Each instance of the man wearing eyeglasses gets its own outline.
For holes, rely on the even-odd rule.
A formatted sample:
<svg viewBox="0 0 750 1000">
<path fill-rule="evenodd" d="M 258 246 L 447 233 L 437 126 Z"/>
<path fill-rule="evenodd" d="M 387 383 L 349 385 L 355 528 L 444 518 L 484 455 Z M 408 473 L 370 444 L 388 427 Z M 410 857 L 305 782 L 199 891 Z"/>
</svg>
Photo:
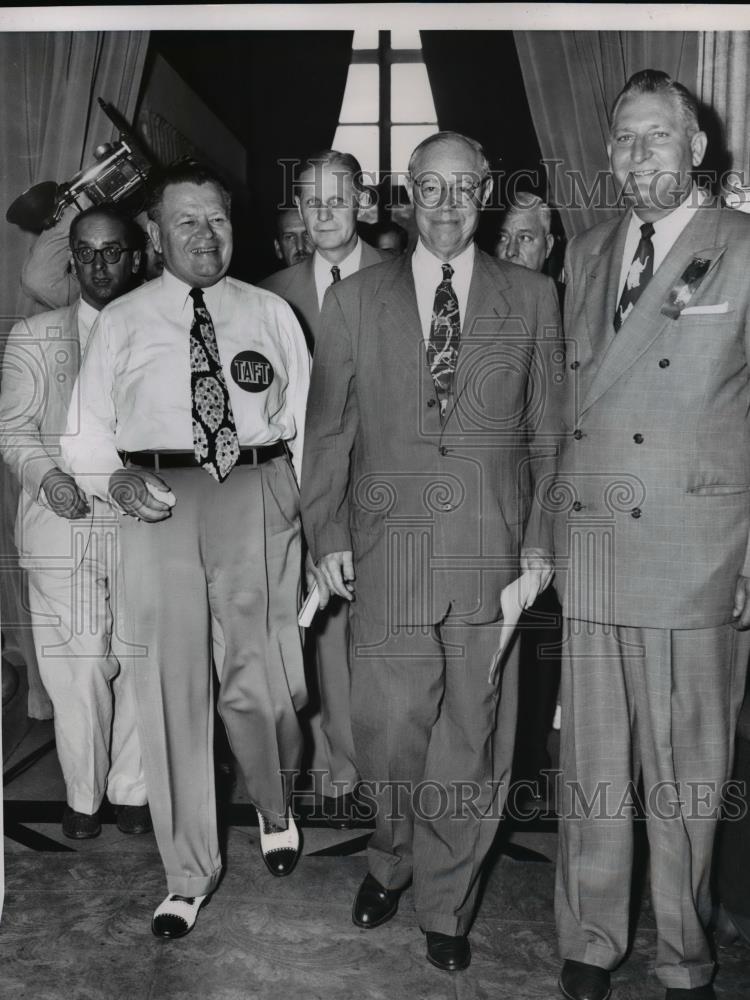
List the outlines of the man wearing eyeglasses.
<svg viewBox="0 0 750 1000">
<path fill-rule="evenodd" d="M 403 889 L 412 881 L 418 921 L 427 938 L 427 959 L 438 968 L 453 972 L 470 964 L 468 932 L 476 903 L 480 868 L 496 832 L 507 789 L 515 734 L 517 660 L 514 648 L 500 665 L 499 680 L 489 672 L 499 645 L 500 593 L 524 568 L 537 591 L 551 579 L 551 536 L 538 506 L 531 515 L 536 483 L 553 472 L 559 420 L 554 402 L 563 371 L 556 293 L 550 279 L 493 259 L 474 246 L 474 235 L 493 186 L 487 159 L 476 140 L 445 131 L 424 140 L 412 153 L 407 184 L 419 237 L 415 251 L 367 269 L 329 290 L 323 310 L 312 373 L 302 478 L 303 523 L 316 569 L 323 604 L 330 592 L 352 603 L 351 715 L 354 744 L 363 784 L 377 804 L 376 827 L 368 847 L 369 870 L 354 900 L 353 923 L 364 929 L 377 928 L 395 915 Z"/>
<path fill-rule="evenodd" d="M 314 249 L 312 257 L 270 276 L 260 284 L 284 298 L 294 309 L 312 349 L 319 332 L 324 296 L 330 286 L 363 269 L 386 260 L 388 255 L 372 247 L 357 236 L 357 220 L 364 193 L 361 165 L 352 154 L 325 149 L 309 157 L 302 165 L 297 178 L 295 199 L 299 215 Z M 319 789 L 327 822 L 335 828 L 347 828 L 351 823 L 354 811 L 353 793 L 358 779 L 349 716 L 348 603 L 334 596 L 325 613 L 317 615 L 311 628 L 320 699 L 320 720 L 312 719 L 316 746 L 312 770 L 322 778 Z"/>
<path fill-rule="evenodd" d="M 144 236 L 138 226 L 109 207 L 86 209 L 73 220 L 70 231 L 71 268 L 80 288 L 80 297 L 70 306 L 33 316 L 14 325 L 4 356 L 0 414 L 0 451 L 22 487 L 16 523 L 16 542 L 22 566 L 27 570 L 33 637 L 41 677 L 53 705 L 57 751 L 66 785 L 67 802 L 62 821 L 63 834 L 73 840 L 96 837 L 101 829 L 98 812 L 105 793 L 116 807 L 118 827 L 126 834 L 151 830 L 132 695 L 125 674 L 111 648 L 111 616 L 108 598 L 113 521 L 107 505 L 84 494 L 68 471 L 59 452 L 69 403 L 82 356 L 99 310 L 133 286 L 140 264 Z"/>
</svg>

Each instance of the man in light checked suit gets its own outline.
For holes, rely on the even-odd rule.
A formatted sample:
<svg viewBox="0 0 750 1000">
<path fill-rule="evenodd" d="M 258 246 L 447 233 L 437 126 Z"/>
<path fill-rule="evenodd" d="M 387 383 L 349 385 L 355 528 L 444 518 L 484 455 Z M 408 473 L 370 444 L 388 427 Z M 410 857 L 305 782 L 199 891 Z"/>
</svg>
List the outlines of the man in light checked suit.
<svg viewBox="0 0 750 1000">
<path fill-rule="evenodd" d="M 691 172 L 703 159 L 708 139 L 698 126 L 695 99 L 662 72 L 645 70 L 632 77 L 614 104 L 609 151 L 612 173 L 632 204 L 626 214 L 597 226 L 571 242 L 568 253 L 565 322 L 568 345 L 570 424 L 555 487 L 547 497 L 555 512 L 557 578 L 568 628 L 563 650 L 561 759 L 563 788 L 556 913 L 563 966 L 560 989 L 574 1000 L 603 1000 L 610 994 L 610 975 L 627 951 L 633 848 L 632 813 L 623 804 L 641 772 L 651 857 L 651 891 L 657 926 L 656 971 L 669 1000 L 713 998 L 713 964 L 705 930 L 711 911 L 709 875 L 721 784 L 727 779 L 749 648 L 750 604 L 750 420 L 750 366 L 750 220 L 716 203 L 694 185 Z"/>
</svg>

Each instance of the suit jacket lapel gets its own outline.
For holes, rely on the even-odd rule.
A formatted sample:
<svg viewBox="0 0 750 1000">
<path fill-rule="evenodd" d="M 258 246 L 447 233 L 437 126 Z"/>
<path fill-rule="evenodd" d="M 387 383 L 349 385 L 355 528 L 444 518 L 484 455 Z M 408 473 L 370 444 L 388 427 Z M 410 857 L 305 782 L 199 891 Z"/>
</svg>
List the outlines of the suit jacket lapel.
<svg viewBox="0 0 750 1000">
<path fill-rule="evenodd" d="M 618 379 L 629 369 L 662 333 L 668 324 L 675 321 L 661 313 L 661 307 L 673 285 L 680 277 L 693 256 L 704 250 L 707 256 L 716 257 L 721 248 L 715 245 L 719 211 L 713 204 L 708 204 L 699 210 L 682 232 L 659 267 L 617 335 L 613 337 L 584 396 L 583 409 L 587 409 Z M 600 324 L 610 326 L 616 303 L 610 308 L 608 299 L 606 314 L 600 316 Z M 616 257 L 613 253 L 610 277 L 616 272 L 619 282 L 619 267 L 615 268 Z M 614 296 L 609 292 L 613 302 L 617 292 L 615 285 Z"/>
<path fill-rule="evenodd" d="M 313 257 L 311 256 L 304 261 L 296 280 L 298 287 L 298 300 L 300 304 L 300 310 L 305 316 L 309 316 L 313 335 L 317 337 L 320 315 L 314 272 Z"/>
<path fill-rule="evenodd" d="M 618 225 L 614 227 L 597 253 L 589 256 L 585 264 L 585 311 L 587 331 L 594 358 L 600 363 L 614 339 L 615 334 L 612 321 L 615 313 L 620 273 L 625 242 L 631 215 L 627 212 Z"/>
<path fill-rule="evenodd" d="M 509 314 L 509 303 L 504 291 L 510 287 L 510 280 L 497 269 L 488 267 L 486 255 L 476 246 L 474 263 L 460 339 L 456 373 L 454 377 L 454 390 L 445 419 L 445 424 L 450 419 L 467 384 L 463 377 L 462 356 L 466 357 L 470 352 L 464 351 L 462 345 L 474 339 L 494 335 L 498 327 L 498 322 Z"/>
<path fill-rule="evenodd" d="M 416 354 L 422 361 L 421 367 L 431 379 L 426 359 L 426 354 L 418 309 L 410 255 L 404 254 L 397 259 L 391 276 L 383 282 L 379 292 L 384 311 L 383 336 L 388 338 L 388 356 L 390 364 L 413 366 Z"/>
</svg>

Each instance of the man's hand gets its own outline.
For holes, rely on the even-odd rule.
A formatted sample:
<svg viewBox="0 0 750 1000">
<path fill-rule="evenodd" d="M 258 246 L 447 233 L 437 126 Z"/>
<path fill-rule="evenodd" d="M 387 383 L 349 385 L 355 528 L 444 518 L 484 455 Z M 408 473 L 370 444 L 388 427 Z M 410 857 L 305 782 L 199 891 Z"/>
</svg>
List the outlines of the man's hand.
<svg viewBox="0 0 750 1000">
<path fill-rule="evenodd" d="M 48 471 L 44 476 L 41 482 L 41 487 L 47 503 L 54 513 L 61 517 L 68 519 L 82 519 L 90 512 L 90 506 L 86 497 L 72 477 L 57 467 Z"/>
<path fill-rule="evenodd" d="M 350 550 L 330 553 L 322 557 L 318 564 L 318 571 L 322 576 L 324 584 L 329 591 L 340 596 L 348 601 L 353 601 L 354 582 L 355 577 L 352 554 Z M 321 608 L 325 606 L 321 601 Z"/>
<path fill-rule="evenodd" d="M 148 470 L 123 468 L 112 474 L 109 481 L 109 493 L 113 501 L 126 513 L 146 522 L 155 523 L 171 516 L 172 506 L 155 498 L 147 487 L 147 483 L 152 484 L 157 490 L 169 492 L 169 487 L 157 476 Z"/>
<path fill-rule="evenodd" d="M 321 609 L 325 608 L 330 598 L 330 591 L 321 573 L 315 564 L 309 551 L 306 553 L 305 570 L 307 589 L 308 594 L 312 591 L 313 587 L 317 585 L 319 602 L 318 607 Z"/>
<path fill-rule="evenodd" d="M 737 579 L 733 612 L 732 612 L 734 628 L 738 630 L 746 630 L 750 628 L 750 577 L 740 575 Z"/>
<path fill-rule="evenodd" d="M 523 572 L 532 571 L 540 574 L 540 582 L 539 593 L 543 592 L 550 584 L 554 575 L 554 561 L 550 553 L 542 549 L 529 548 L 522 550 L 521 559 L 521 568 Z"/>
</svg>

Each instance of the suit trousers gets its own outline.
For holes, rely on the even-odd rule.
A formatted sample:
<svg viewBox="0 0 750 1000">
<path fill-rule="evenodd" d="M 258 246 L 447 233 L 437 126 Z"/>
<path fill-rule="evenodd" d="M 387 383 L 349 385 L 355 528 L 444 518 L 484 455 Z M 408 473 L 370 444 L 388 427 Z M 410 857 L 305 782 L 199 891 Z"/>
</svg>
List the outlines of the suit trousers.
<svg viewBox="0 0 750 1000">
<path fill-rule="evenodd" d="M 320 704 L 321 757 L 325 766 L 320 789 L 322 794 L 335 797 L 352 792 L 359 779 L 355 756 L 351 726 L 349 653 L 350 635 L 348 602 L 334 595 L 327 609 L 317 614 L 312 625 Z"/>
<path fill-rule="evenodd" d="M 98 810 L 106 791 L 109 800 L 116 805 L 144 805 L 147 797 L 137 730 L 134 694 L 127 675 L 131 667 L 125 660 L 121 665 L 111 649 L 112 616 L 109 603 L 108 563 L 106 556 L 107 536 L 94 531 L 79 534 L 86 549 L 77 569 L 43 568 L 40 563 L 27 571 L 33 637 L 40 674 L 53 705 L 56 747 L 66 787 L 68 805 L 79 813 L 92 814 Z M 72 522 L 61 520 L 61 530 L 71 531 Z"/>
<path fill-rule="evenodd" d="M 711 915 L 710 870 L 722 789 L 730 774 L 735 726 L 742 698 L 750 635 L 736 631 L 729 625 L 695 630 L 667 630 L 606 625 L 567 620 L 563 652 L 561 693 L 562 715 L 561 740 L 562 797 L 555 907 L 561 956 L 612 970 L 627 952 L 633 856 L 633 799 L 640 770 L 649 844 L 651 896 L 657 924 L 656 974 L 665 987 L 691 989 L 709 982 L 714 971 L 705 929 Z"/>
<path fill-rule="evenodd" d="M 121 572 L 118 608 L 123 634 L 132 646 L 139 727 L 154 828 L 170 892 L 190 896 L 211 893 L 222 871 L 217 834 L 213 756 L 212 629 L 221 631 L 215 646 L 220 649 L 218 710 L 253 804 L 272 820 L 285 817 L 291 789 L 291 776 L 300 764 L 301 736 L 296 712 L 306 701 L 300 635 L 297 623 L 301 560 L 298 488 L 289 460 L 284 456 L 257 467 L 237 466 L 221 485 L 199 467 L 158 472 L 178 498 L 171 517 L 153 525 L 125 517 L 121 521 Z"/>
<path fill-rule="evenodd" d="M 352 614 L 352 725 L 355 749 L 363 783 L 360 794 L 376 802 L 375 830 L 368 847 L 369 872 L 387 889 L 403 889 L 413 877 L 416 910 L 421 929 L 452 935 L 467 933 L 474 913 L 480 868 L 493 841 L 508 790 L 514 743 L 517 701 L 517 642 L 507 654 L 501 680 L 491 685 L 488 680 L 490 665 L 499 642 L 499 625 L 440 624 L 392 629 L 363 620 L 354 607 Z"/>
</svg>

